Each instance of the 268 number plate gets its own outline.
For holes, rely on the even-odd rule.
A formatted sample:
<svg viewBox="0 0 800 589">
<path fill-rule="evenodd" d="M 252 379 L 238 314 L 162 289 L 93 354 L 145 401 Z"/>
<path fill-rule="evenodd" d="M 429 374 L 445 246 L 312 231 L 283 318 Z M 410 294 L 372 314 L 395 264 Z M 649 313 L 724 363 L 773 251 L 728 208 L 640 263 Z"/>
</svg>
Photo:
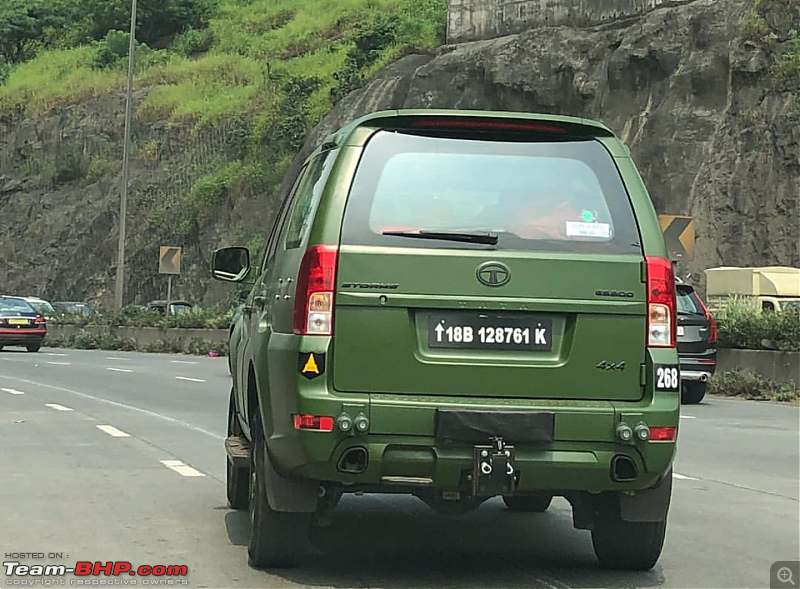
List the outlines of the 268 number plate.
<svg viewBox="0 0 800 589">
<path fill-rule="evenodd" d="M 479 313 L 454 313 L 431 316 L 429 324 L 429 346 L 435 348 L 452 348 L 547 351 L 552 350 L 552 321 L 546 318 L 531 316 L 496 315 Z"/>
<path fill-rule="evenodd" d="M 676 392 L 680 390 L 680 374 L 679 367 L 675 365 L 669 365 L 657 364 L 654 366 L 655 370 L 655 388 L 659 391 L 667 391 Z"/>
</svg>

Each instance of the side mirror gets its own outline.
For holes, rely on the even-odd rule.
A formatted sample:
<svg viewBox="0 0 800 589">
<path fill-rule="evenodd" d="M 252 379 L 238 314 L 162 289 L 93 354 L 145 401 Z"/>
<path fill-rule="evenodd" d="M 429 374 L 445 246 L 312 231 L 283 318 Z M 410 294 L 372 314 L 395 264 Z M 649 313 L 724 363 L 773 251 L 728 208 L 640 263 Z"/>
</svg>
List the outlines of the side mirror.
<svg viewBox="0 0 800 589">
<path fill-rule="evenodd" d="M 216 250 L 213 255 L 212 262 L 212 276 L 218 280 L 230 282 L 240 282 L 245 278 L 249 271 L 250 267 L 250 257 L 248 248 L 238 247 L 228 247 Z"/>
</svg>

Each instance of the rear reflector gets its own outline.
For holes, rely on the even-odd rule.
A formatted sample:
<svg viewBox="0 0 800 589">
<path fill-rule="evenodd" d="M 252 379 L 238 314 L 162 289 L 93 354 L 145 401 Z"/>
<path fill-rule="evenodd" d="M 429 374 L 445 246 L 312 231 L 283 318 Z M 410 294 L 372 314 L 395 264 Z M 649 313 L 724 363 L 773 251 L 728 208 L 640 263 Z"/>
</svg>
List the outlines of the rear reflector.
<svg viewBox="0 0 800 589">
<path fill-rule="evenodd" d="M 565 129 L 558 126 L 532 122 L 505 121 L 489 120 L 481 119 L 477 120 L 473 119 L 423 119 L 414 122 L 412 126 L 416 128 L 449 129 L 458 130 L 463 129 L 483 131 L 506 131 L 526 133 L 551 134 L 562 134 L 567 133 Z"/>
<path fill-rule="evenodd" d="M 676 441 L 677 435 L 677 427 L 666 426 L 668 427 L 649 427 L 650 435 L 650 442 L 672 442 Z"/>
<path fill-rule="evenodd" d="M 655 257 L 647 257 L 647 300 L 648 304 L 647 319 L 648 346 L 670 348 L 676 346 L 677 330 L 676 295 L 674 274 L 672 264 L 668 259 Z"/>
<path fill-rule="evenodd" d="M 303 430 L 329 432 L 333 431 L 334 425 L 334 421 L 333 417 L 327 416 L 319 416 L 304 414 L 295 414 L 292 416 L 294 429 Z"/>
<path fill-rule="evenodd" d="M 333 316 L 335 277 L 338 251 L 337 246 L 319 245 L 310 248 L 306 251 L 300 266 L 295 295 L 294 322 L 294 333 L 302 335 L 333 335 Z"/>
</svg>

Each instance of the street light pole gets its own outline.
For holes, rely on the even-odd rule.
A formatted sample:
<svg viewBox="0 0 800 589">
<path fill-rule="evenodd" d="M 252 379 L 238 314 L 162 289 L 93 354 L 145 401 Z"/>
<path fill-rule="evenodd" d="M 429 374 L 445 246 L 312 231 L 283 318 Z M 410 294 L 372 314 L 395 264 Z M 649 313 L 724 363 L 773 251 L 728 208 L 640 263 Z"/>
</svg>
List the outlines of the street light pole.
<svg viewBox="0 0 800 589">
<path fill-rule="evenodd" d="M 128 78 L 124 138 L 122 180 L 119 223 L 119 240 L 117 261 L 116 284 L 115 301 L 117 310 L 123 307 L 126 222 L 127 197 L 128 193 L 131 123 L 133 92 L 134 58 L 137 6 L 137 0 L 131 0 L 131 19 L 129 53 Z"/>
</svg>

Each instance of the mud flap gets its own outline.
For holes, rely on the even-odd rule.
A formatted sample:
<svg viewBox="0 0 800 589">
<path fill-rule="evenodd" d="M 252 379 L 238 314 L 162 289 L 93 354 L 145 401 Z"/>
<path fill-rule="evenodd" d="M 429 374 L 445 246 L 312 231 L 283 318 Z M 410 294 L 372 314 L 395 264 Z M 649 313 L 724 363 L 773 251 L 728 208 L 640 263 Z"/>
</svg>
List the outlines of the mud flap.
<svg viewBox="0 0 800 589">
<path fill-rule="evenodd" d="M 284 477 L 275 470 L 267 453 L 265 464 L 265 475 L 266 489 L 269 505 L 274 511 L 294 513 L 312 513 L 316 511 L 318 503 L 319 481 L 304 479 Z"/>
<path fill-rule="evenodd" d="M 656 486 L 630 495 L 619 493 L 619 502 L 620 516 L 623 521 L 634 522 L 653 522 L 662 521 L 666 519 L 671 497 L 672 483 L 672 471 L 671 468 Z"/>
</svg>

